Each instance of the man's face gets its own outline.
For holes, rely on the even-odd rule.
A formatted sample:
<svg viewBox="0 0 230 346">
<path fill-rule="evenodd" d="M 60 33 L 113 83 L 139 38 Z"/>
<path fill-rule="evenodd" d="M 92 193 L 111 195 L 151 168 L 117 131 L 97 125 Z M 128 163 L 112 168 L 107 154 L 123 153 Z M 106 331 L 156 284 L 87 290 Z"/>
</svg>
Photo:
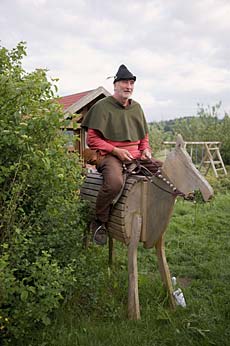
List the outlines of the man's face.
<svg viewBox="0 0 230 346">
<path fill-rule="evenodd" d="M 120 98 L 125 99 L 129 99 L 131 96 L 133 92 L 134 86 L 134 80 L 120 80 L 114 84 L 114 94 Z"/>
</svg>

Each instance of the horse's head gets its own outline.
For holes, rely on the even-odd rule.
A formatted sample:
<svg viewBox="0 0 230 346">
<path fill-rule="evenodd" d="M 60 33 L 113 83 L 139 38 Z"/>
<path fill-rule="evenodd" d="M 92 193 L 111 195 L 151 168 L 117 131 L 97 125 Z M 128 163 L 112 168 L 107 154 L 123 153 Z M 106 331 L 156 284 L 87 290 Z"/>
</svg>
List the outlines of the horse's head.
<svg viewBox="0 0 230 346">
<path fill-rule="evenodd" d="M 186 195 L 188 195 L 196 190 L 200 190 L 204 200 L 207 201 L 213 196 L 213 189 L 207 181 L 196 168 L 192 162 L 191 158 L 185 149 L 185 144 L 181 135 L 177 136 L 176 146 L 167 156 L 162 168 L 163 171 L 169 178 L 176 187 L 178 189 Z"/>
</svg>

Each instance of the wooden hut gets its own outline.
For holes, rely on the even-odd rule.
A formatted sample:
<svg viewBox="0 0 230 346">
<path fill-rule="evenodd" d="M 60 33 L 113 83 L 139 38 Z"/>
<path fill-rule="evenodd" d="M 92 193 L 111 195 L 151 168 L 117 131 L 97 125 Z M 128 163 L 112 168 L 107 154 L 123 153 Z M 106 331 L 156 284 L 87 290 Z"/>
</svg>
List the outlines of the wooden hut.
<svg viewBox="0 0 230 346">
<path fill-rule="evenodd" d="M 83 157 L 83 152 L 86 147 L 86 137 L 85 132 L 80 126 L 81 123 L 84 116 L 93 104 L 94 104 L 99 100 L 107 96 L 111 95 L 106 89 L 101 86 L 95 89 L 61 97 L 58 101 L 64 108 L 65 119 L 70 120 L 63 130 L 72 135 L 76 135 L 78 139 L 73 142 L 71 140 L 68 144 L 68 152 L 78 152 Z"/>
</svg>

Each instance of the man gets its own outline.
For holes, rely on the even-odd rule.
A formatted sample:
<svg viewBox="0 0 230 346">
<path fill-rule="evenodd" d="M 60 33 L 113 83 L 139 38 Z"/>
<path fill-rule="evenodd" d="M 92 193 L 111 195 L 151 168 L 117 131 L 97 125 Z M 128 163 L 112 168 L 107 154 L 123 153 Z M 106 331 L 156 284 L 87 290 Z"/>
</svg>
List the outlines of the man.
<svg viewBox="0 0 230 346">
<path fill-rule="evenodd" d="M 112 202 L 119 193 L 123 185 L 123 174 L 124 162 L 128 168 L 135 158 L 139 160 L 145 167 L 154 174 L 163 163 L 151 157 L 151 149 L 149 145 L 148 128 L 143 111 L 140 105 L 131 98 L 134 88 L 136 77 L 127 69 L 125 65 L 121 65 L 114 79 L 114 94 L 99 101 L 89 110 L 84 119 L 81 126 L 88 130 L 87 141 L 89 148 L 97 151 L 97 169 L 103 176 L 103 184 L 98 194 L 96 204 L 96 219 L 91 222 L 91 230 L 93 233 L 93 239 L 96 244 L 102 245 L 106 244 L 107 239 L 106 224 L 108 220 Z"/>
</svg>

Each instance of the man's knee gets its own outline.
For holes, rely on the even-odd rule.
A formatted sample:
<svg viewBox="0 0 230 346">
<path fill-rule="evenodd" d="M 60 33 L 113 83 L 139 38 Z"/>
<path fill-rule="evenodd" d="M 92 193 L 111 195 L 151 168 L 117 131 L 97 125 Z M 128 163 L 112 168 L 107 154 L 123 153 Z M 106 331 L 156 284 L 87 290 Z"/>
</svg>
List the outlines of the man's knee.
<svg viewBox="0 0 230 346">
<path fill-rule="evenodd" d="M 107 183 L 106 185 L 106 189 L 108 193 L 114 196 L 119 193 L 123 185 L 123 177 L 113 177 L 108 185 Z"/>
</svg>

